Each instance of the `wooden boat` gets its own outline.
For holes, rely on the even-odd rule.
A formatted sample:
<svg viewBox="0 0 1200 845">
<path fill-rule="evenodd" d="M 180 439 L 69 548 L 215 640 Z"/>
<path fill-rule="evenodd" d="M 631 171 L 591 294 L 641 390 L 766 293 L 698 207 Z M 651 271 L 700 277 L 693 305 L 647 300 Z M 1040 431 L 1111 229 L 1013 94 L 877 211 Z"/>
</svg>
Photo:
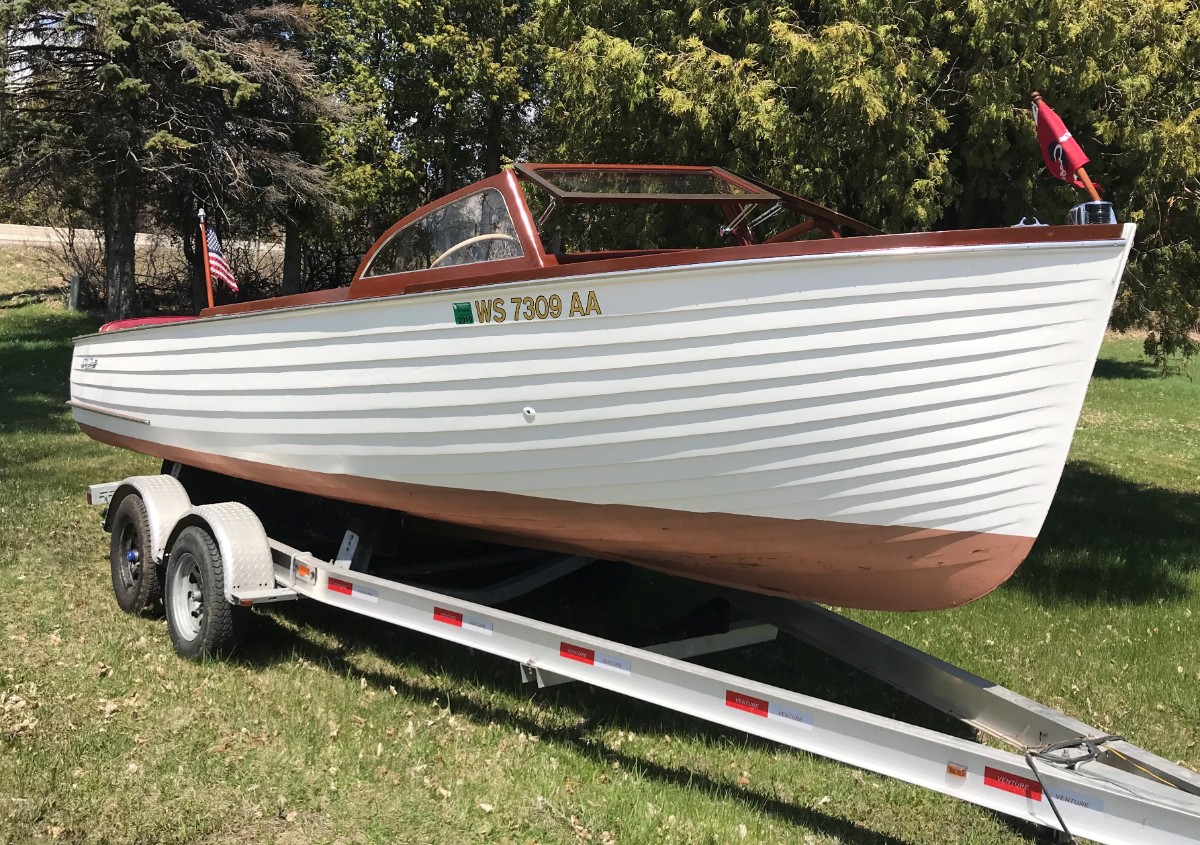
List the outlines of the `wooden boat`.
<svg viewBox="0 0 1200 845">
<path fill-rule="evenodd" d="M 114 329 L 76 339 L 70 401 L 82 431 L 102 442 L 227 475 L 445 522 L 509 543 L 622 560 L 712 583 L 850 607 L 907 610 L 946 608 L 976 599 L 1006 580 L 1033 546 L 1056 489 L 1135 229 L 1132 225 L 1042 226 L 888 235 L 835 212 L 716 167 L 520 165 L 437 200 L 396 223 L 368 252 L 348 287 L 207 309 L 198 319 Z M 604 250 L 591 243 L 604 235 L 626 239 Z"/>
</svg>

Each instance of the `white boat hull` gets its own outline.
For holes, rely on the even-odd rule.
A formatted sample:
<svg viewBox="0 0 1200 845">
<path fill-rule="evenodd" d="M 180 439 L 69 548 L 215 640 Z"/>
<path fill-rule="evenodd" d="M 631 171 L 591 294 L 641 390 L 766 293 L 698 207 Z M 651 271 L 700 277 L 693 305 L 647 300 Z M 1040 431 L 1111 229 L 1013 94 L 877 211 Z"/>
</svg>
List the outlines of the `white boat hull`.
<svg viewBox="0 0 1200 845">
<path fill-rule="evenodd" d="M 78 338 L 71 372 L 75 419 L 93 436 L 168 458 L 198 460 L 225 471 L 254 478 L 275 467 L 275 483 L 308 488 L 324 476 L 343 498 L 365 500 L 549 546 L 588 549 L 718 582 L 843 604 L 916 607 L 914 589 L 897 599 L 891 582 L 829 598 L 830 584 L 807 590 L 804 583 L 844 580 L 858 554 L 877 572 L 878 543 L 941 542 L 934 559 L 923 553 L 912 567 L 968 567 L 955 544 L 989 537 L 988 574 L 954 594 L 964 601 L 1019 563 L 1041 528 L 1059 479 L 1133 234 L 1130 226 L 1115 240 L 896 249 L 666 267 L 279 309 Z M 743 570 L 792 568 L 778 582 L 717 564 L 698 574 L 695 554 L 603 541 L 643 514 L 678 525 L 745 524 L 739 547 L 722 542 L 722 559 L 748 554 Z M 558 319 L 514 320 L 512 299 L 557 295 L 564 304 Z M 499 299 L 505 304 L 505 322 L 481 322 L 476 300 Z M 596 308 L 571 317 L 568 303 L 592 294 Z M 454 304 L 470 301 L 473 323 L 456 325 Z M 359 480 L 368 480 L 395 493 L 354 494 Z M 934 595 L 931 607 L 961 601 Z M 472 507 L 446 504 L 455 492 Z M 756 551 L 755 533 L 772 539 Z M 620 512 L 610 531 L 597 526 Z"/>
</svg>

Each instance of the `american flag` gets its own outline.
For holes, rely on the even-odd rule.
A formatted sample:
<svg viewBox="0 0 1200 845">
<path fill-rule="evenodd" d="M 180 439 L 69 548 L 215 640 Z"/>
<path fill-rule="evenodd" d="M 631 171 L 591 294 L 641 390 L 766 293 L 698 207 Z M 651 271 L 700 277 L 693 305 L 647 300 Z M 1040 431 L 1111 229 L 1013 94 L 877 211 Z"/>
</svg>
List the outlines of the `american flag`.
<svg viewBox="0 0 1200 845">
<path fill-rule="evenodd" d="M 207 227 L 206 235 L 208 259 L 211 276 L 225 283 L 230 290 L 235 293 L 239 293 L 239 288 L 235 278 L 224 256 L 215 230 L 211 227 Z"/>
</svg>

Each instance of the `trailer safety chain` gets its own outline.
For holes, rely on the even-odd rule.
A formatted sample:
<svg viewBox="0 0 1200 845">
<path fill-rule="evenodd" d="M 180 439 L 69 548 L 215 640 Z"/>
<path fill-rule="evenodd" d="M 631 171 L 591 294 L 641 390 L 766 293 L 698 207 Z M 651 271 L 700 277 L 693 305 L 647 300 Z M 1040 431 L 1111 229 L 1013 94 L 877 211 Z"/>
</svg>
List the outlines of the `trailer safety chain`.
<svg viewBox="0 0 1200 845">
<path fill-rule="evenodd" d="M 1056 817 L 1064 835 L 1067 845 L 1077 845 L 1077 840 L 1068 828 L 1057 806 L 1051 791 L 1047 789 L 1034 763 L 1035 758 L 1060 765 L 1072 769 L 1079 764 L 1095 759 L 1104 751 L 1100 746 L 1108 742 L 1125 740 L 1123 736 L 1115 735 L 1107 735 L 1100 737 L 1081 737 L 1060 741 L 1043 746 L 1025 749 L 1024 758 L 1041 787 L 1048 804 Z M 1068 749 L 1079 749 L 1079 753 L 1074 755 L 1062 755 L 1054 753 Z"/>
</svg>

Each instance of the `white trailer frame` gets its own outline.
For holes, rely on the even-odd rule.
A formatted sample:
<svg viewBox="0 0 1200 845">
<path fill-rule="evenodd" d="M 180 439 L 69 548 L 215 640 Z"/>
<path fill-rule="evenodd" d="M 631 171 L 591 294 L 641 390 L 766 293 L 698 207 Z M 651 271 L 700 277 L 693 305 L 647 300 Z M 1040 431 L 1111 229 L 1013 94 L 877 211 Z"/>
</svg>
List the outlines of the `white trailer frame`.
<svg viewBox="0 0 1200 845">
<path fill-rule="evenodd" d="M 526 678 L 544 685 L 573 679 L 922 787 L 1035 824 L 1110 845 L 1181 845 L 1200 842 L 1200 798 L 1183 789 L 1117 769 L 1096 758 L 1073 763 L 1065 752 L 1058 762 L 1016 754 L 690 663 L 662 651 L 684 656 L 712 650 L 730 642 L 743 644 L 771 637 L 775 632 L 734 630 L 728 638 L 649 648 L 634 647 L 434 591 L 352 570 L 267 538 L 276 587 L 233 592 L 229 601 L 243 606 L 303 597 L 517 662 Z M 766 598 L 758 604 L 743 595 L 732 597 L 788 631 L 803 627 L 786 616 L 799 604 Z M 212 526 L 226 556 L 249 540 L 237 537 L 239 525 Z M 933 684 L 941 698 L 955 707 L 954 684 Z M 1033 702 L 1038 720 L 1054 711 Z M 208 506 L 218 521 L 225 506 Z M 1062 731 L 1082 723 L 1056 722 Z M 222 561 L 228 573 L 236 562 Z M 96 485 L 95 494 L 111 485 Z M 960 708 L 976 706 L 968 699 Z"/>
</svg>

